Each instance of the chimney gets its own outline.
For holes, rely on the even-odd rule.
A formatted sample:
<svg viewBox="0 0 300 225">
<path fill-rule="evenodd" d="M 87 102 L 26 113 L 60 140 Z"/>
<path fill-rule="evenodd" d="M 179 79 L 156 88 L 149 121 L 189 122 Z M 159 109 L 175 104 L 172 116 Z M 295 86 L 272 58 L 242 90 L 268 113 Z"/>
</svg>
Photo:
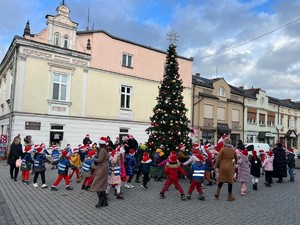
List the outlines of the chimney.
<svg viewBox="0 0 300 225">
<path fill-rule="evenodd" d="M 238 89 L 243 89 L 244 91 L 244 86 L 242 85 L 238 87 L 240 88 Z"/>
<path fill-rule="evenodd" d="M 200 78 L 200 73 L 196 73 L 195 76 L 196 74 L 196 78 Z"/>
</svg>

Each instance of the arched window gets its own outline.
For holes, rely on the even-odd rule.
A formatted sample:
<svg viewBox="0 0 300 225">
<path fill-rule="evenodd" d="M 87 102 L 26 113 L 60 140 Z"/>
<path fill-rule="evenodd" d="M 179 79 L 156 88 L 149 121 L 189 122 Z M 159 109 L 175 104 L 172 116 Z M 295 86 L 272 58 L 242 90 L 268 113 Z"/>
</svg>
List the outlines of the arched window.
<svg viewBox="0 0 300 225">
<path fill-rule="evenodd" d="M 60 46 L 60 34 L 59 33 L 55 33 L 54 38 L 54 45 L 56 46 Z"/>
<path fill-rule="evenodd" d="M 65 35 L 64 38 L 64 48 L 68 48 L 68 45 L 69 39 L 67 35 Z"/>
<path fill-rule="evenodd" d="M 222 87 L 220 87 L 219 90 L 219 96 L 225 97 L 226 93 L 224 88 Z"/>
</svg>

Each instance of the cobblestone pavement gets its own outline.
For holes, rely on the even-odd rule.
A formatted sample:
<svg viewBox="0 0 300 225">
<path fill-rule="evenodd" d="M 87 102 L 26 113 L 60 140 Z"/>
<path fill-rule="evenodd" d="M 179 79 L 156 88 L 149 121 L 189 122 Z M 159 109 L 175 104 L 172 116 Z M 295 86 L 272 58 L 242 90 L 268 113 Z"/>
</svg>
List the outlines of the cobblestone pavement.
<svg viewBox="0 0 300 225">
<path fill-rule="evenodd" d="M 252 186 L 249 181 L 246 197 L 239 196 L 240 188 L 239 182 L 234 184 L 234 194 L 237 199 L 233 202 L 227 202 L 227 185 L 223 186 L 219 200 L 214 199 L 214 192 L 218 186 L 208 187 L 204 190 L 206 201 L 198 201 L 195 189 L 191 200 L 181 201 L 179 192 L 172 186 L 166 193 L 166 199 L 159 199 L 158 195 L 163 183 L 150 180 L 148 190 L 143 190 L 139 184 L 133 183 L 134 189 L 123 189 L 125 200 L 117 200 L 111 193 L 108 207 L 96 209 L 97 197 L 95 193 L 80 190 L 81 184 L 72 182 L 73 191 L 65 190 L 64 180 L 59 184 L 57 192 L 51 192 L 50 188 L 57 176 L 57 170 L 52 171 L 48 168 L 46 172 L 46 183 L 50 186 L 46 189 L 41 189 L 41 180 L 38 180 L 40 186 L 36 189 L 32 185 L 32 175 L 30 185 L 22 184 L 20 176 L 17 183 L 10 179 L 8 166 L 3 160 L 0 164 L 0 225 L 26 224 L 65 224 L 69 225 L 86 224 L 165 224 L 211 224 L 234 225 L 258 224 L 263 225 L 282 225 L 287 224 L 300 225 L 300 170 L 296 170 L 296 182 L 288 182 L 288 178 L 284 178 L 284 183 L 280 184 L 274 183 L 271 189 L 263 185 L 264 177 L 261 178 L 257 191 L 252 190 Z M 186 192 L 188 188 L 188 181 L 182 179 L 181 184 Z"/>
</svg>

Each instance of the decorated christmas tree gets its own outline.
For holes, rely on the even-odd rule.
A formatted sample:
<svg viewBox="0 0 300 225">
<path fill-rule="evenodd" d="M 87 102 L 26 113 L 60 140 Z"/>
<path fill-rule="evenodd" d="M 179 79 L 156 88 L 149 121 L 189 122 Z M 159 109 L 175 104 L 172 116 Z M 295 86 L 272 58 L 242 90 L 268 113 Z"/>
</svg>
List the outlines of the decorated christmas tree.
<svg viewBox="0 0 300 225">
<path fill-rule="evenodd" d="M 179 151 L 178 145 L 182 144 L 189 148 L 190 148 L 192 144 L 189 135 L 191 131 L 189 127 L 189 121 L 186 115 L 187 111 L 188 111 L 183 102 L 183 98 L 182 93 L 184 89 L 182 80 L 179 73 L 179 65 L 177 59 L 176 47 L 174 42 L 177 36 L 173 34 L 170 35 L 170 42 L 165 64 L 165 72 L 159 88 L 159 94 L 156 99 L 157 103 L 153 110 L 154 115 L 150 118 L 151 122 L 151 126 L 145 130 L 150 135 L 147 143 L 149 151 L 154 151 L 162 145 L 165 147 L 165 152 L 167 155 L 172 151 Z"/>
</svg>

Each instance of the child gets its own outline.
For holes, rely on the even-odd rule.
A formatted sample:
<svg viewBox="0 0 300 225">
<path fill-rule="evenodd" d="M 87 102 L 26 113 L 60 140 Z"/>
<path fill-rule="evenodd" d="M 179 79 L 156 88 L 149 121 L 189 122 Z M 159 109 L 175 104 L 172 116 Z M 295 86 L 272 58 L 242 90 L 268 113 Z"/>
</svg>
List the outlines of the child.
<svg viewBox="0 0 300 225">
<path fill-rule="evenodd" d="M 191 177 L 191 181 L 190 186 L 188 192 L 187 199 L 191 199 L 191 195 L 195 187 L 196 187 L 197 191 L 198 191 L 199 195 L 198 199 L 204 201 L 205 199 L 205 197 L 202 190 L 201 185 L 204 179 L 205 172 L 205 168 L 204 159 L 201 155 L 197 154 L 195 155 L 198 159 L 198 161 L 195 161 L 192 165 L 190 170 L 189 173 Z"/>
<path fill-rule="evenodd" d="M 294 150 L 292 147 L 288 152 L 287 156 L 287 160 L 288 170 L 290 176 L 290 180 L 288 181 L 294 182 L 294 177 L 295 161 L 295 157 Z"/>
<path fill-rule="evenodd" d="M 73 150 L 73 154 L 70 157 L 70 161 L 72 165 L 71 172 L 69 176 L 70 182 L 71 180 L 71 179 L 74 173 L 76 173 L 77 183 L 80 183 L 81 182 L 79 178 L 80 178 L 79 176 L 79 172 L 80 172 L 79 168 L 81 165 L 82 164 L 80 158 L 78 151 L 78 148 L 74 148 Z"/>
<path fill-rule="evenodd" d="M 25 152 L 23 156 L 21 165 L 22 177 L 22 182 L 28 185 L 29 184 L 28 179 L 29 181 L 29 177 L 31 166 L 34 162 L 31 157 L 32 147 L 29 145 L 24 148 Z"/>
<path fill-rule="evenodd" d="M 126 184 L 123 186 L 129 189 L 134 187 L 131 183 L 131 181 L 134 175 L 135 168 L 137 164 L 135 157 L 134 158 L 135 151 L 134 149 L 130 149 L 129 152 L 130 153 L 125 156 L 125 163 L 126 173 L 129 177 Z"/>
<path fill-rule="evenodd" d="M 273 156 L 273 152 L 271 151 L 270 150 L 267 154 L 267 158 L 266 156 L 263 162 L 262 167 L 264 168 L 265 174 L 265 179 L 266 183 L 264 184 L 268 187 L 271 187 L 272 182 L 273 170 L 273 161 L 274 157 Z"/>
<path fill-rule="evenodd" d="M 59 158 L 60 158 L 60 152 L 58 147 L 56 146 L 52 146 L 53 149 L 51 154 L 52 158 L 52 166 L 51 170 L 54 170 L 55 166 L 57 170 L 58 167 L 57 166 Z"/>
<path fill-rule="evenodd" d="M 141 186 L 144 190 L 148 189 L 147 184 L 150 180 L 150 176 L 149 178 L 150 172 L 150 167 L 152 166 L 156 166 L 152 161 L 152 160 L 147 152 L 145 152 L 144 151 L 143 156 L 141 163 L 141 169 L 143 177 L 143 180 Z"/>
<path fill-rule="evenodd" d="M 212 155 L 209 150 L 209 148 L 204 148 L 205 150 L 204 154 L 208 156 L 205 159 L 205 179 L 208 183 L 207 186 L 212 186 L 213 184 L 211 177 L 211 171 L 212 171 L 214 166 L 213 162 Z"/>
<path fill-rule="evenodd" d="M 57 186 L 63 177 L 66 183 L 66 190 L 72 190 L 74 189 L 70 187 L 69 184 L 68 170 L 71 165 L 71 164 L 68 158 L 67 159 L 68 151 L 67 152 L 66 150 L 62 152 L 62 156 L 60 158 L 58 162 L 58 177 L 56 181 L 54 183 L 51 188 L 51 191 L 58 191 Z"/>
<path fill-rule="evenodd" d="M 162 182 L 163 182 L 162 179 L 163 177 L 164 167 L 158 167 L 154 176 L 155 181 Z M 157 166 L 163 161 L 165 160 L 165 154 L 162 150 L 160 153 L 159 151 L 158 158 L 156 160 L 156 162 L 155 162 Z"/>
<path fill-rule="evenodd" d="M 117 193 L 116 192 L 117 199 L 124 199 L 124 198 L 121 194 L 121 185 L 120 166 L 120 154 L 118 154 L 116 150 L 113 150 L 110 155 L 109 160 L 109 169 L 108 184 L 106 192 L 107 196 L 108 195 L 111 188 L 113 185 L 116 189 Z"/>
<path fill-rule="evenodd" d="M 82 165 L 81 171 L 84 178 L 84 179 L 81 190 L 82 189 L 83 190 L 89 191 L 93 179 L 92 179 L 94 172 L 93 166 L 94 156 L 96 154 L 93 150 L 89 150 L 91 151 L 88 151 L 88 154 Z"/>
<path fill-rule="evenodd" d="M 164 194 L 167 189 L 168 191 L 169 186 L 172 184 L 174 184 L 175 188 L 180 192 L 181 196 L 181 200 L 185 200 L 185 197 L 184 192 L 180 184 L 179 183 L 178 176 L 178 172 L 182 173 L 184 175 L 185 179 L 187 179 L 187 175 L 186 173 L 180 165 L 180 164 L 176 155 L 177 154 L 173 154 L 169 156 L 169 160 L 167 163 L 165 168 L 165 172 L 167 176 L 167 180 L 166 180 L 162 189 L 158 197 L 162 199 L 165 198 Z"/>
<path fill-rule="evenodd" d="M 37 147 L 36 150 L 37 151 L 34 156 L 34 170 L 33 168 L 34 174 L 34 178 L 33 182 L 34 182 L 33 186 L 36 187 L 38 187 L 37 181 L 39 174 L 41 175 L 42 183 L 42 188 L 46 188 L 48 187 L 45 183 L 45 173 L 46 169 L 45 164 L 46 162 L 50 164 L 51 163 L 46 157 L 44 153 L 42 153 L 43 149 L 42 147 Z"/>
<path fill-rule="evenodd" d="M 257 154 L 255 150 L 253 150 L 252 153 L 252 157 L 250 159 L 251 166 L 250 173 L 252 176 L 252 178 L 253 190 L 257 191 L 258 181 L 260 177 L 261 172 L 260 171 L 261 165 L 261 161 L 259 157 L 257 157 Z"/>
<path fill-rule="evenodd" d="M 249 165 L 248 150 L 242 150 L 242 151 L 238 160 L 238 180 L 241 184 L 241 196 L 244 196 L 246 193 L 246 189 L 247 189 L 246 185 L 248 181 L 249 177 Z"/>
</svg>

